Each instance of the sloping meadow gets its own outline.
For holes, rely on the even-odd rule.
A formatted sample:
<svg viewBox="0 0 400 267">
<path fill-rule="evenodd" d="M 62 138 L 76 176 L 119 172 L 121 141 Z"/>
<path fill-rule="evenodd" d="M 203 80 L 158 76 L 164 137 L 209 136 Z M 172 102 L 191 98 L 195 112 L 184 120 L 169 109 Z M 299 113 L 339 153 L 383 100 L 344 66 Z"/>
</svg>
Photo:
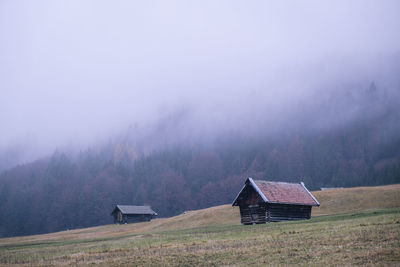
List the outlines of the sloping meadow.
<svg viewBox="0 0 400 267">
<path fill-rule="evenodd" d="M 44 235 L 0 239 L 0 265 L 83 265 L 87 264 L 112 265 L 151 265 L 182 266 L 205 265 L 209 266 L 234 265 L 293 265 L 302 264 L 318 266 L 323 264 L 336 265 L 361 264 L 382 264 L 395 265 L 400 263 L 400 200 L 400 185 L 379 187 L 343 189 L 312 192 L 321 203 L 321 207 L 313 210 L 313 219 L 305 221 L 274 223 L 264 225 L 242 226 L 237 209 L 227 205 L 196 211 L 191 211 L 175 217 L 155 220 L 151 222 L 127 225 L 110 225 L 62 232 Z"/>
</svg>

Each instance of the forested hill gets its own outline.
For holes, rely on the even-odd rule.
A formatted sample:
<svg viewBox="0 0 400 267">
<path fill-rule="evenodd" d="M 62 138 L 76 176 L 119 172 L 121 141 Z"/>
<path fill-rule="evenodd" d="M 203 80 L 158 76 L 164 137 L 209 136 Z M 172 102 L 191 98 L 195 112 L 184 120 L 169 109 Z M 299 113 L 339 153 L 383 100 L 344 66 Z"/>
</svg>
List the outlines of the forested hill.
<svg viewBox="0 0 400 267">
<path fill-rule="evenodd" d="M 157 133 L 133 137 L 129 134 L 81 152 L 71 157 L 59 150 L 48 158 L 15 167 L 2 173 L 0 177 L 0 237 L 41 233 L 112 223 L 110 213 L 114 204 L 150 205 L 162 217 L 175 215 L 189 209 L 197 209 L 231 202 L 248 176 L 258 179 L 286 181 L 304 181 L 307 187 L 313 191 L 321 187 L 343 187 L 400 183 L 400 113 L 398 93 L 379 91 L 373 84 L 357 97 L 346 94 L 335 96 L 343 105 L 339 105 L 330 98 L 326 102 L 310 107 L 304 107 L 302 115 L 294 116 L 279 126 L 260 123 L 257 134 L 239 130 L 219 132 L 214 139 L 206 141 L 195 139 L 179 143 L 179 138 L 157 148 L 149 145 L 160 142 L 160 138 L 175 137 L 185 126 L 182 122 L 176 123 L 176 118 L 162 123 L 167 127 L 155 127 Z M 274 128 L 275 134 L 268 133 L 268 128 Z M 342 109 L 343 106 L 352 107 L 351 111 Z M 351 114 L 347 120 L 343 119 L 344 114 Z"/>
</svg>

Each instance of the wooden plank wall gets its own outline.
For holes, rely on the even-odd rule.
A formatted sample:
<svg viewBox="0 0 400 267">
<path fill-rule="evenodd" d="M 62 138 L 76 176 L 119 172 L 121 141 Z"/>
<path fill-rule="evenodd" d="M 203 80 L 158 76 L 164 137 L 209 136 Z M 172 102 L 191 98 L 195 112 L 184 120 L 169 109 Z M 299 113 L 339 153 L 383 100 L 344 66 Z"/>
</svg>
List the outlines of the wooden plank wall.
<svg viewBox="0 0 400 267">
<path fill-rule="evenodd" d="M 278 204 L 268 204 L 266 209 L 267 215 L 267 221 L 270 222 L 274 222 L 292 220 L 299 220 L 310 219 L 311 217 L 311 206 L 296 205 Z"/>
<path fill-rule="evenodd" d="M 114 223 L 122 223 L 122 224 L 127 223 L 131 223 L 140 222 L 149 221 L 154 217 L 151 215 L 144 215 L 140 214 L 136 215 L 122 215 L 122 213 L 120 218 L 118 218 L 117 214 L 114 214 Z"/>
<path fill-rule="evenodd" d="M 275 222 L 293 220 L 299 220 L 310 219 L 311 215 L 311 206 L 294 205 L 278 204 L 269 204 L 265 205 L 259 204 L 261 205 L 244 205 L 240 206 L 241 223 L 246 225 L 249 224 L 259 224 L 269 222 Z"/>
<path fill-rule="evenodd" d="M 241 222 L 243 224 L 251 224 L 255 223 L 258 224 L 262 223 L 266 223 L 266 209 L 265 205 L 251 205 L 249 206 L 240 206 Z"/>
</svg>

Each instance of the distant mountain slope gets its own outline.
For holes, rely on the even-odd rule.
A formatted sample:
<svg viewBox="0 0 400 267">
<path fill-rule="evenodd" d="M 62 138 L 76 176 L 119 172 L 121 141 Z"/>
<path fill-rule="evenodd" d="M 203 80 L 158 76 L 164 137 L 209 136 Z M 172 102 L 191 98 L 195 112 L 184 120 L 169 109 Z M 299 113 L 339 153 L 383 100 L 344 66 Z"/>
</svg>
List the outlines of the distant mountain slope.
<svg viewBox="0 0 400 267">
<path fill-rule="evenodd" d="M 305 110 L 295 114 L 286 114 L 285 119 L 269 120 L 263 117 L 248 127 L 220 130 L 207 136 L 200 126 L 194 127 L 192 117 L 184 111 L 178 116 L 168 117 L 145 130 L 133 127 L 125 134 L 72 155 L 59 151 L 45 159 L 18 166 L 0 174 L 0 237 L 45 233 L 101 225 L 112 222 L 109 214 L 115 204 L 150 205 L 162 217 L 170 217 L 186 211 L 220 205 L 232 201 L 247 177 L 263 180 L 294 182 L 303 181 L 310 190 L 316 190 L 322 187 L 342 187 L 371 186 L 400 183 L 400 92 L 394 89 L 389 91 L 376 87 L 373 82 L 368 88 L 352 87 L 348 90 L 333 91 L 312 104 L 298 103 Z M 195 136 L 187 128 L 198 129 Z"/>
</svg>

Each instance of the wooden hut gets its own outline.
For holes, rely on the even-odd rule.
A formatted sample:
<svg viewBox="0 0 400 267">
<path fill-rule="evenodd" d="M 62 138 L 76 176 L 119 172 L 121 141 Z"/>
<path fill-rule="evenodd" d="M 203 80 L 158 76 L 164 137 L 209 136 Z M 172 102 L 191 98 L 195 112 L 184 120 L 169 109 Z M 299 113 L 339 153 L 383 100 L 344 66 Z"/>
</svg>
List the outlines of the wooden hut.
<svg viewBox="0 0 400 267">
<path fill-rule="evenodd" d="M 157 213 L 152 210 L 150 206 L 142 206 L 122 205 L 116 205 L 116 206 L 111 214 L 114 218 L 114 223 L 131 223 L 138 222 L 149 221 L 155 216 L 157 216 Z"/>
<path fill-rule="evenodd" d="M 308 190 L 302 182 L 300 183 L 270 182 L 269 181 L 255 180 L 248 178 L 245 183 L 245 184 L 233 202 L 231 206 L 240 206 L 241 224 L 257 224 L 269 222 L 275 222 L 289 220 L 297 220 L 310 219 L 312 206 L 319 206 L 320 204 Z"/>
</svg>

